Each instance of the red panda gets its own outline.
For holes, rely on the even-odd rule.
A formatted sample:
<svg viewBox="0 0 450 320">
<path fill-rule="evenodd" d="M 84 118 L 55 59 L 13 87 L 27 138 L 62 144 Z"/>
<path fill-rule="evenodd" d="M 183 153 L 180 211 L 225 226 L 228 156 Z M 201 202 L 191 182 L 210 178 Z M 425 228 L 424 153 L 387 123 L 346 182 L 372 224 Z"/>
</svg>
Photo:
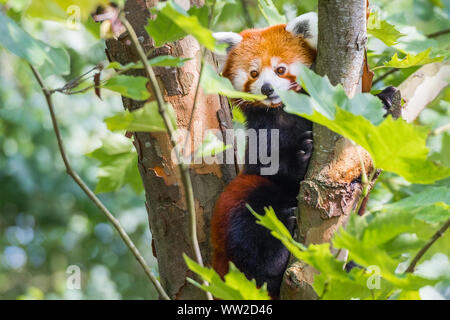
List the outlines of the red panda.
<svg viewBox="0 0 450 320">
<path fill-rule="evenodd" d="M 231 32 L 220 32 L 212 34 L 217 41 L 228 45 L 227 57 L 222 74 L 229 79 L 237 90 L 267 96 L 265 100 L 257 102 L 239 101 L 238 106 L 246 116 L 246 128 L 262 132 L 258 137 L 256 145 L 256 161 L 248 161 L 252 158 L 248 144 L 245 151 L 246 160 L 242 171 L 225 189 L 216 202 L 211 223 L 211 239 L 213 250 L 213 267 L 222 278 L 227 272 L 230 260 L 250 279 L 255 279 L 258 287 L 266 283 L 271 298 L 278 298 L 282 279 L 289 257 L 289 252 L 278 239 L 274 238 L 266 228 L 256 223 L 255 218 L 247 208 L 246 203 L 259 214 L 264 214 L 264 207 L 272 207 L 278 217 L 292 234 L 296 226 L 295 213 L 300 183 L 304 178 L 313 149 L 312 132 L 312 123 L 306 119 L 285 112 L 280 97 L 276 94 L 276 90 L 303 90 L 296 81 L 300 65 L 313 67 L 316 55 L 318 27 L 316 13 L 308 13 L 298 17 L 287 24 L 282 24 L 260 29 L 245 30 L 238 34 Z M 279 157 L 278 170 L 272 174 L 264 174 L 267 164 L 260 157 L 260 148 L 267 148 L 269 154 L 278 153 Z M 269 132 L 272 128 L 279 131 L 277 144 L 272 145 Z M 386 105 L 388 98 L 380 97 Z"/>
<path fill-rule="evenodd" d="M 304 176 L 312 150 L 312 124 L 307 120 L 283 111 L 281 100 L 274 90 L 302 90 L 296 81 L 300 65 L 313 66 L 316 57 L 317 35 L 317 14 L 309 13 L 296 18 L 288 24 L 281 24 L 262 29 L 245 30 L 239 34 L 230 32 L 213 33 L 218 42 L 228 44 L 227 57 L 222 74 L 229 79 L 237 90 L 266 95 L 266 99 L 259 102 L 240 102 L 239 106 L 246 115 L 246 129 L 268 130 L 265 137 L 258 136 L 257 145 L 257 154 L 263 142 L 270 141 L 269 129 L 277 129 L 279 133 L 278 145 L 274 149 L 269 142 L 269 153 L 277 152 L 279 156 L 278 170 L 274 174 L 268 175 L 261 174 L 265 165 L 258 155 L 256 163 L 251 163 L 248 145 L 246 149 L 246 161 L 242 172 L 226 188 L 217 201 L 211 223 L 211 230 L 213 250 L 213 268 L 223 277 L 228 271 L 229 261 L 233 262 L 248 278 L 255 279 L 258 286 L 267 283 L 269 294 L 274 298 L 278 297 L 282 278 L 290 254 L 279 240 L 275 239 L 267 229 L 257 224 L 254 217 L 246 207 L 247 203 L 258 213 L 264 213 L 264 207 L 273 207 L 279 219 L 293 232 L 296 224 L 294 213 L 297 205 L 296 197 L 299 190 L 299 185 Z"/>
</svg>

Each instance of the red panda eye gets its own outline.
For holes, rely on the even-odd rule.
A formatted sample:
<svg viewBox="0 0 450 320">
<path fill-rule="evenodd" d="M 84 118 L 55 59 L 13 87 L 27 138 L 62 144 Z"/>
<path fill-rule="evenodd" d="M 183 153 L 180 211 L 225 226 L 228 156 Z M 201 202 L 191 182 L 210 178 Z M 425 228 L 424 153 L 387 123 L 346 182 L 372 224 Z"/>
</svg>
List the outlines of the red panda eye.
<svg viewBox="0 0 450 320">
<path fill-rule="evenodd" d="M 259 72 L 255 70 L 254 70 L 250 72 L 250 75 L 254 78 L 256 78 L 259 74 Z"/>
<path fill-rule="evenodd" d="M 286 71 L 286 68 L 282 66 L 281 66 L 276 69 L 276 73 L 279 75 L 283 75 Z"/>
</svg>

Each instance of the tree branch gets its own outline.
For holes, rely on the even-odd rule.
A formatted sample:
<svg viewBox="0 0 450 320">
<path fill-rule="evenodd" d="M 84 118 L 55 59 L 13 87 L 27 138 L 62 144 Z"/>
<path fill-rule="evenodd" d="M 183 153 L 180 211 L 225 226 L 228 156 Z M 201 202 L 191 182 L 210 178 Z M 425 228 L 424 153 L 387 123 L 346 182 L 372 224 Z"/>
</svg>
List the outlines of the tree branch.
<svg viewBox="0 0 450 320">
<path fill-rule="evenodd" d="M 450 33 L 450 29 L 443 29 L 445 30 L 441 30 L 427 35 L 428 38 L 434 38 Z"/>
<path fill-rule="evenodd" d="M 396 68 L 392 68 L 392 69 L 386 72 L 374 80 L 372 85 L 374 85 L 379 82 L 383 80 L 390 75 L 400 70 L 401 69 Z"/>
<path fill-rule="evenodd" d="M 402 118 L 408 122 L 413 122 L 429 103 L 433 101 L 446 86 L 448 86 L 448 80 L 450 77 L 450 64 L 447 62 L 442 62 L 440 63 L 434 63 L 423 66 L 402 83 L 398 88 L 401 92 L 402 97 L 405 101 L 405 104 L 402 110 Z"/>
<path fill-rule="evenodd" d="M 329 242 L 334 234 L 340 227 L 345 225 L 351 212 L 362 202 L 359 201 L 364 189 L 363 184 L 357 182 L 364 168 L 369 176 L 374 172 L 373 164 L 369 154 L 365 150 L 324 127 L 314 123 L 313 127 L 314 145 L 320 147 L 314 149 L 305 180 L 301 182 L 299 198 L 299 241 L 306 245 Z M 355 93 L 361 91 L 361 78 L 364 62 L 364 51 L 367 40 L 366 31 L 366 0 L 319 0 L 318 5 L 319 27 L 318 52 L 316 70 L 319 75 L 327 75 L 333 85 L 342 84 L 348 96 L 352 97 Z M 319 298 L 312 288 L 314 276 L 317 272 L 314 268 L 302 265 L 302 262 L 297 262 L 286 270 L 290 278 L 285 280 L 282 286 L 282 299 L 315 299 Z M 342 260 L 347 254 L 346 250 L 342 250 L 339 255 Z M 338 251 L 332 248 L 333 254 Z"/>
<path fill-rule="evenodd" d="M 153 92 L 156 98 L 160 115 L 163 119 L 169 135 L 171 143 L 177 159 L 179 168 L 188 211 L 190 218 L 190 224 L 191 244 L 195 254 L 196 261 L 200 266 L 204 266 L 198 241 L 197 230 L 197 219 L 195 211 L 195 206 L 193 189 L 188 165 L 184 164 L 181 156 L 176 148 L 177 142 L 174 134 L 175 130 L 166 109 L 166 104 L 159 86 L 154 72 L 147 60 L 147 56 L 144 51 L 132 26 L 122 13 L 121 15 L 121 20 L 128 32 L 132 43 L 138 53 L 146 71 Z M 212 294 L 206 291 L 206 295 L 209 300 L 212 300 Z M 204 285 L 208 286 L 208 282 L 204 281 Z"/>
<path fill-rule="evenodd" d="M 437 231 L 425 245 L 416 255 L 413 259 L 408 267 L 405 272 L 410 273 L 414 272 L 415 267 L 416 265 L 422 257 L 428 250 L 445 232 L 450 226 L 450 219 L 448 219 L 444 225 Z"/>
<path fill-rule="evenodd" d="M 52 122 L 53 127 L 58 144 L 58 147 L 68 175 L 72 177 L 72 178 L 107 218 L 118 232 L 120 236 L 137 260 L 150 280 L 151 281 L 162 298 L 166 300 L 170 300 L 167 294 L 145 261 L 145 260 L 141 254 L 119 222 L 104 205 L 91 189 L 87 186 L 78 174 L 73 170 L 66 154 L 59 128 L 55 114 L 53 105 L 52 96 L 53 91 L 48 89 L 45 85 L 40 73 L 31 64 L 30 67 L 45 96 Z"/>
<path fill-rule="evenodd" d="M 303 188 L 300 199 L 305 203 L 300 203 L 301 209 L 301 227 L 305 236 L 300 240 L 310 243 L 318 243 L 322 234 L 323 238 L 322 242 L 329 241 L 333 234 L 341 216 L 331 218 L 327 220 L 324 215 L 320 217 L 320 212 L 325 213 L 324 209 L 328 208 L 328 210 L 337 208 L 346 212 L 349 203 L 355 206 L 354 198 L 359 199 L 360 188 L 350 189 L 344 202 L 340 194 L 346 190 L 340 188 L 340 184 L 333 180 L 321 184 L 320 179 L 302 182 L 302 188 L 307 187 L 306 191 L 312 192 L 307 194 Z M 420 113 L 447 85 L 446 79 L 450 78 L 450 66 L 446 63 L 435 63 L 424 66 L 409 77 L 399 86 L 399 90 L 406 103 L 403 107 L 399 108 L 400 104 L 395 102 L 395 110 L 391 111 L 396 118 L 401 114 L 403 118 L 410 122 L 414 121 Z M 284 298 L 291 299 L 318 299 L 311 286 L 316 271 L 311 267 L 298 260 L 287 269 L 282 290 L 284 290 Z M 329 153 L 332 160 L 328 162 L 331 169 L 327 172 L 332 172 L 340 167 L 335 164 L 340 162 L 339 158 L 346 160 L 343 172 L 352 172 L 354 167 L 354 160 L 351 152 L 347 151 L 336 142 L 335 148 L 326 149 L 325 153 Z M 447 222 L 432 238 L 413 260 L 413 266 L 408 268 L 413 270 L 416 263 L 437 239 L 440 233 L 448 229 Z M 317 141 L 316 136 L 320 139 L 325 139 L 319 135 L 324 134 L 326 140 L 328 132 L 322 128 L 322 133 L 314 132 L 315 144 L 319 143 L 324 146 L 323 140 Z M 324 188 L 330 188 L 330 193 L 335 196 L 329 200 L 323 192 Z M 315 201 L 319 210 L 315 211 L 308 206 L 311 200 Z M 321 173 L 312 161 L 309 170 L 316 173 Z M 440 132 L 449 128 L 445 126 L 436 130 Z M 334 172 L 334 177 L 345 177 L 338 173 Z M 305 215 L 309 212 L 315 213 L 316 215 Z M 374 171 L 375 178 L 379 171 Z M 366 169 L 367 162 L 363 162 Z M 343 141 L 336 137 L 337 141 Z M 307 178 L 311 175 L 308 173 Z"/>
</svg>

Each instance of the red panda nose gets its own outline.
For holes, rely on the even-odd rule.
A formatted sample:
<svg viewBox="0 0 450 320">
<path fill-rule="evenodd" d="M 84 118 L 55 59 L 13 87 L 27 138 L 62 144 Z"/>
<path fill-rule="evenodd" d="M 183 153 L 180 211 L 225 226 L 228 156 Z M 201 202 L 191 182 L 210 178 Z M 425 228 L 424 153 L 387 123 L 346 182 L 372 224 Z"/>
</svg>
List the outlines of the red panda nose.
<svg viewBox="0 0 450 320">
<path fill-rule="evenodd" d="M 261 90 L 262 94 L 266 95 L 268 97 L 274 93 L 274 89 L 273 88 L 269 83 L 266 83 L 262 85 Z"/>
</svg>

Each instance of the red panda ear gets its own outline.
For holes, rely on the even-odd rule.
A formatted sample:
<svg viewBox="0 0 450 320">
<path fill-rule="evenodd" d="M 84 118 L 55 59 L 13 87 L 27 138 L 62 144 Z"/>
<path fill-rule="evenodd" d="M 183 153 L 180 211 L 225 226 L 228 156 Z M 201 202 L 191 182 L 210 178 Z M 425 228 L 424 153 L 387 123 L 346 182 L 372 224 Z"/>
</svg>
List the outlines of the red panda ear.
<svg viewBox="0 0 450 320">
<path fill-rule="evenodd" d="M 227 53 L 234 47 L 238 45 L 242 40 L 242 36 L 240 34 L 232 32 L 215 32 L 217 33 L 213 33 L 213 36 L 219 44 L 226 44 L 228 45 L 227 49 Z"/>
<path fill-rule="evenodd" d="M 299 16 L 293 20 L 289 22 L 286 26 L 286 30 L 296 36 L 302 36 L 309 45 L 313 48 L 317 50 L 318 28 L 318 18 L 316 12 L 310 12 Z"/>
</svg>

